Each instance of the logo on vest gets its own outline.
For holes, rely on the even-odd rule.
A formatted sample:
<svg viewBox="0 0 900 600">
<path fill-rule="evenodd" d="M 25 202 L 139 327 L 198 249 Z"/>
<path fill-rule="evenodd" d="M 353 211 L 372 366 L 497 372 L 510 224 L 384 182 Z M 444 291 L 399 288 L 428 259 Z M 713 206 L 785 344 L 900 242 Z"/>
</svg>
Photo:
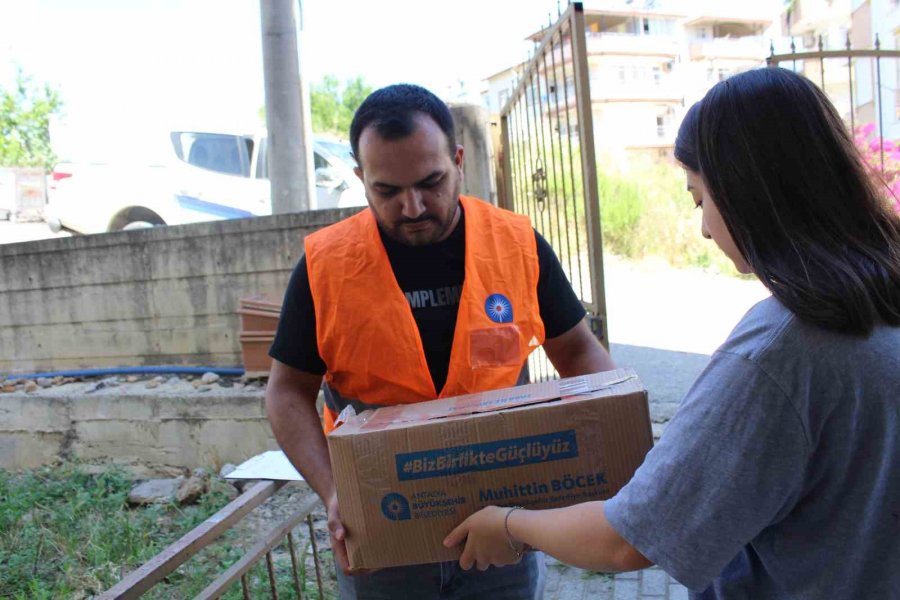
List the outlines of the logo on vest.
<svg viewBox="0 0 900 600">
<path fill-rule="evenodd" d="M 488 317 L 493 321 L 499 323 L 511 323 L 513 320 L 513 311 L 511 303 L 503 294 L 492 294 L 487 299 L 485 303 L 485 310 Z"/>
<path fill-rule="evenodd" d="M 411 513 L 408 500 L 401 494 L 397 493 L 388 493 L 383 498 L 381 504 L 382 511 L 385 517 L 393 521 L 406 520 L 411 520 Z"/>
</svg>

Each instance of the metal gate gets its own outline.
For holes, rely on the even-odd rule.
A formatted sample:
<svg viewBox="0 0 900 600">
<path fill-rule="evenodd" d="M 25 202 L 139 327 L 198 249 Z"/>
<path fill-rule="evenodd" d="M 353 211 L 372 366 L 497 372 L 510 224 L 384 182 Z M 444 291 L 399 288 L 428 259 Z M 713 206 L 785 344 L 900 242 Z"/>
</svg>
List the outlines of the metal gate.
<svg viewBox="0 0 900 600">
<path fill-rule="evenodd" d="M 575 291 L 587 310 L 591 327 L 598 339 L 608 348 L 608 341 L 599 204 L 583 5 L 578 2 L 571 4 L 544 32 L 541 42 L 518 78 L 508 101 L 500 113 L 501 137 L 497 179 L 499 206 L 530 217 L 534 226 L 555 250 Z M 529 364 L 532 382 L 557 377 L 557 373 L 541 350 L 532 355 Z"/>
</svg>

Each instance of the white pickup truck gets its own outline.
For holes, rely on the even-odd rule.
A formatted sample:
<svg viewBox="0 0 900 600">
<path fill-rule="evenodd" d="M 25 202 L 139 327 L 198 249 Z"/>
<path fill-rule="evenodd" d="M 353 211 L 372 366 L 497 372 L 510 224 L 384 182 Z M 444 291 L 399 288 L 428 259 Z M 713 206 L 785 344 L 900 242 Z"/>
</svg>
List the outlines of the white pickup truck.
<svg viewBox="0 0 900 600">
<path fill-rule="evenodd" d="M 267 138 L 263 135 L 254 135 L 192 131 L 170 131 L 166 140 L 158 140 L 160 150 L 149 160 L 120 159 L 114 158 L 96 162 L 65 162 L 57 164 L 50 176 L 46 220 L 53 231 L 65 229 L 78 233 L 98 233 L 140 227 L 177 224 L 271 214 L 270 189 L 267 165 Z M 347 144 L 316 138 L 313 143 L 316 190 L 311 209 L 333 208 L 366 205 L 364 188 L 352 171 L 355 164 Z"/>
</svg>

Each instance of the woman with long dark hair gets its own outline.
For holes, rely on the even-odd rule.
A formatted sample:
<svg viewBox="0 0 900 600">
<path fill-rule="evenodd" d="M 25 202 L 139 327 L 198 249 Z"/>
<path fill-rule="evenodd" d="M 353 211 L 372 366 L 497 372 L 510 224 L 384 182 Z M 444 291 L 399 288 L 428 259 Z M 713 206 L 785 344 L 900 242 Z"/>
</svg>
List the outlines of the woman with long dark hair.
<svg viewBox="0 0 900 600">
<path fill-rule="evenodd" d="M 693 385 L 661 439 L 630 482 L 611 500 L 545 511 L 490 507 L 474 514 L 448 536 L 446 545 L 466 544 L 460 562 L 464 568 L 514 563 L 525 543 L 576 566 L 611 571 L 631 570 L 657 564 L 690 589 L 695 598 L 800 599 L 900 598 L 900 220 L 860 158 L 843 123 L 823 93 L 806 78 L 781 68 L 748 71 L 718 84 L 685 116 L 674 153 L 686 171 L 689 191 L 702 214 L 702 235 L 713 240 L 742 273 L 753 273 L 773 294 L 746 314 Z M 698 308 L 715 298 L 699 298 Z"/>
</svg>

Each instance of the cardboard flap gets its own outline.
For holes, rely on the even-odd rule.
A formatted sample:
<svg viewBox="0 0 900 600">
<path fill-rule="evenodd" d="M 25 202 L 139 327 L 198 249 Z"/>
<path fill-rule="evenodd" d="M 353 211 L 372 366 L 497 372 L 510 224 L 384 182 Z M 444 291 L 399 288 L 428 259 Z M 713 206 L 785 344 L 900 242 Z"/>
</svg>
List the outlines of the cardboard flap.
<svg viewBox="0 0 900 600">
<path fill-rule="evenodd" d="M 359 426 L 360 431 L 379 429 L 392 424 L 418 422 L 495 411 L 585 395 L 616 386 L 632 380 L 637 380 L 637 376 L 630 368 L 532 384 L 516 387 L 477 393 L 420 403 L 383 407 L 371 412 L 367 411 L 358 416 L 366 421 Z"/>
</svg>

